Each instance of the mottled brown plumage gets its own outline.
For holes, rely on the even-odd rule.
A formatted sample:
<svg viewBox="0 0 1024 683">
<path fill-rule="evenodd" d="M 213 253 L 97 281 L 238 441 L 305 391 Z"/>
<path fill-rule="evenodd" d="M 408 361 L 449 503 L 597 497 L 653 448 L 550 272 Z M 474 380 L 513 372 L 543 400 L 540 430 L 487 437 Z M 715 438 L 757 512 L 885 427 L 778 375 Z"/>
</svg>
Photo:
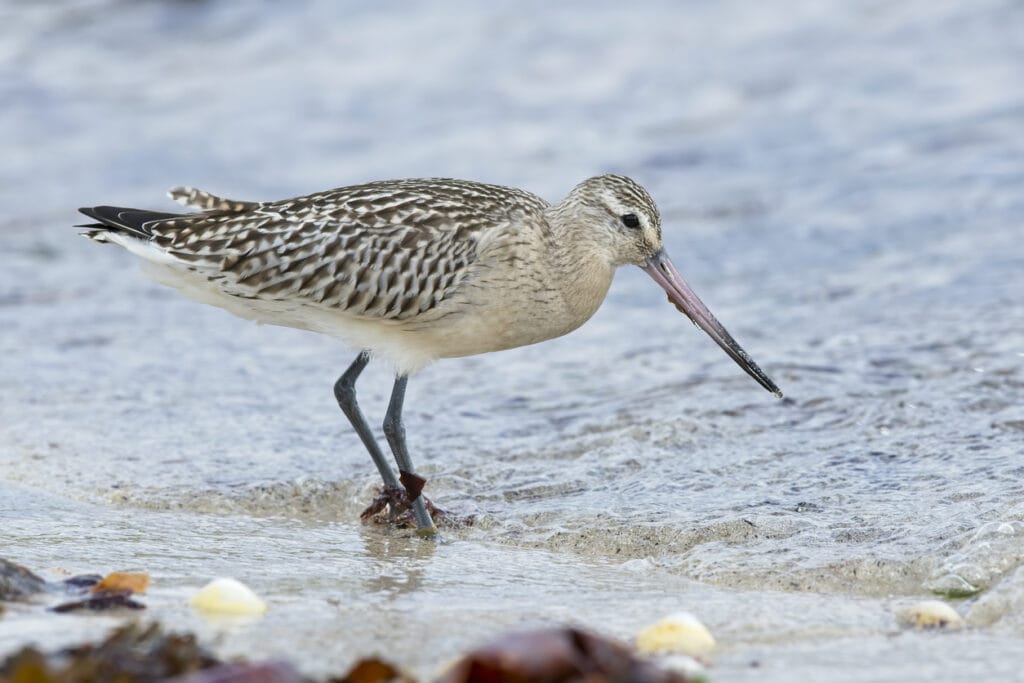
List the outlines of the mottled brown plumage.
<svg viewBox="0 0 1024 683">
<path fill-rule="evenodd" d="M 477 257 L 483 231 L 541 215 L 548 204 L 527 192 L 502 187 L 452 180 L 434 179 L 378 182 L 274 202 L 237 202 L 196 190 L 176 189 L 170 195 L 205 211 L 151 222 L 144 227 L 152 245 L 193 271 L 214 279 L 225 293 L 241 298 L 291 302 L 335 309 L 354 316 L 385 320 L 409 320 L 433 309 L 454 292 Z"/>
<path fill-rule="evenodd" d="M 414 371 L 434 358 L 475 353 L 539 341 L 572 330 L 594 313 L 610 283 L 611 262 L 602 256 L 595 265 L 593 250 L 576 248 L 578 237 L 557 220 L 593 197 L 581 190 L 557 212 L 541 198 L 518 189 L 450 179 L 418 179 L 368 183 L 275 202 L 240 202 L 185 188 L 172 191 L 172 197 L 203 209 L 200 213 L 171 215 L 98 207 L 90 213 L 108 226 L 88 233 L 100 241 L 117 241 L 155 262 L 148 270 L 160 280 L 181 288 L 186 294 L 257 320 L 312 329 L 345 337 L 344 322 L 364 328 L 366 323 L 407 331 L 410 343 L 424 336 L 417 352 L 396 354 L 388 342 L 377 349 L 401 370 Z M 617 188 L 626 199 L 645 203 L 653 231 L 658 231 L 656 209 L 641 187 L 616 175 L 588 181 Z M 491 340 L 479 324 L 459 319 L 471 314 L 492 326 Z M 449 332 L 429 333 L 433 322 L 443 318 Z M 569 282 L 560 282 L 552 275 L 564 275 Z"/>
</svg>

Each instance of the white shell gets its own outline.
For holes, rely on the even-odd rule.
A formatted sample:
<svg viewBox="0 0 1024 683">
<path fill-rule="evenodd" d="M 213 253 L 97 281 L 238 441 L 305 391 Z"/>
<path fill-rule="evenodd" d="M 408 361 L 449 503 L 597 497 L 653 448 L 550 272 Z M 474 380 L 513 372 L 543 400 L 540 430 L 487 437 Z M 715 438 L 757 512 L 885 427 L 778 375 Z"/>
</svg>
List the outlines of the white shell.
<svg viewBox="0 0 1024 683">
<path fill-rule="evenodd" d="M 636 648 L 643 655 L 662 654 L 681 654 L 699 658 L 707 655 L 715 648 L 716 642 L 708 629 L 692 613 L 680 612 L 664 618 L 640 631 L 636 637 Z"/>
<path fill-rule="evenodd" d="M 900 625 L 917 628 L 934 628 L 957 629 L 964 626 L 964 621 L 958 612 L 945 602 L 934 600 L 928 600 L 898 609 L 895 615 Z"/>
<path fill-rule="evenodd" d="M 223 614 L 246 615 L 256 615 L 266 613 L 267 605 L 249 587 L 232 578 L 217 578 L 210 582 L 196 593 L 189 602 L 192 606 L 203 611 Z"/>
<path fill-rule="evenodd" d="M 708 674 L 708 668 L 706 663 L 692 656 L 680 654 L 657 655 L 654 660 L 659 667 L 666 670 L 681 674 L 688 680 L 694 680 L 705 679 Z"/>
</svg>

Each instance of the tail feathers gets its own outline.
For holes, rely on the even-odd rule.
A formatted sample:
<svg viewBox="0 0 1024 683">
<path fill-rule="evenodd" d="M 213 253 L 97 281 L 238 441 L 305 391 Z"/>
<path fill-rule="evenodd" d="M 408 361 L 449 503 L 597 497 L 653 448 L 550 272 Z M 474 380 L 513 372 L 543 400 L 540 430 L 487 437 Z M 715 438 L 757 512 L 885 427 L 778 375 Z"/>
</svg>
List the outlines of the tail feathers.
<svg viewBox="0 0 1024 683">
<path fill-rule="evenodd" d="M 137 238 L 148 239 L 152 236 L 152 224 L 180 218 L 181 214 L 176 214 L 107 206 L 79 208 L 80 212 L 99 223 L 75 226 L 87 229 L 86 236 L 99 241 L 107 241 L 102 238 L 102 234 L 111 231 L 128 233 Z"/>
<path fill-rule="evenodd" d="M 176 187 L 168 192 L 169 197 L 185 206 L 205 211 L 215 211 L 227 213 L 237 213 L 257 208 L 260 203 L 228 199 L 199 189 L 188 187 Z"/>
</svg>

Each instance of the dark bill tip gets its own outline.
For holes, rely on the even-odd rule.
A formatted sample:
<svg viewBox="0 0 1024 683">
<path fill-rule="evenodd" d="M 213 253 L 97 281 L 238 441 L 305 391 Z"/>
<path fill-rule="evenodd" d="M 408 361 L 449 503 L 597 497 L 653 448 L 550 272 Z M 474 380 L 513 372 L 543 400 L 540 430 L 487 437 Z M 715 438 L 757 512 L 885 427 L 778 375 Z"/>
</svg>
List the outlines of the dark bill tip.
<svg viewBox="0 0 1024 683">
<path fill-rule="evenodd" d="M 662 250 L 650 258 L 642 269 L 665 290 L 670 301 L 696 325 L 706 333 L 748 374 L 764 388 L 779 398 L 783 397 L 781 390 L 758 366 L 711 313 L 682 277 L 666 253 Z"/>
</svg>

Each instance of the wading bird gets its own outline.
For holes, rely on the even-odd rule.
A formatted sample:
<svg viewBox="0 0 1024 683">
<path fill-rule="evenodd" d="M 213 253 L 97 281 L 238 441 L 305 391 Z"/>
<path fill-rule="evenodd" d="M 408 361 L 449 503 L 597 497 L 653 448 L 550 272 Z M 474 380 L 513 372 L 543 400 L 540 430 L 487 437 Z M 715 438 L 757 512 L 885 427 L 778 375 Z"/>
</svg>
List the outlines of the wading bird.
<svg viewBox="0 0 1024 683">
<path fill-rule="evenodd" d="M 410 508 L 419 529 L 435 528 L 407 447 L 402 412 L 408 377 L 436 359 L 465 356 L 532 344 L 566 334 L 586 322 L 602 304 L 618 265 L 638 265 L 667 292 L 669 299 L 765 389 L 781 397 L 781 392 L 720 324 L 681 277 L 663 247 L 659 212 L 647 191 L 628 177 L 604 174 L 581 182 L 557 205 L 519 189 L 451 179 L 418 179 L 371 182 L 274 202 L 233 201 L 188 188 L 173 189 L 170 196 L 200 211 L 196 213 L 167 213 L 106 206 L 79 209 L 97 223 L 82 226 L 93 241 L 116 243 L 142 259 L 147 274 L 189 297 L 263 323 L 295 327 L 336 336 L 360 354 L 334 385 L 336 400 L 370 454 L 384 481 L 384 493 L 369 510 Z M 371 358 L 381 358 L 394 366 L 396 377 L 383 428 L 400 473 L 396 478 L 356 401 L 355 382 Z"/>
</svg>

